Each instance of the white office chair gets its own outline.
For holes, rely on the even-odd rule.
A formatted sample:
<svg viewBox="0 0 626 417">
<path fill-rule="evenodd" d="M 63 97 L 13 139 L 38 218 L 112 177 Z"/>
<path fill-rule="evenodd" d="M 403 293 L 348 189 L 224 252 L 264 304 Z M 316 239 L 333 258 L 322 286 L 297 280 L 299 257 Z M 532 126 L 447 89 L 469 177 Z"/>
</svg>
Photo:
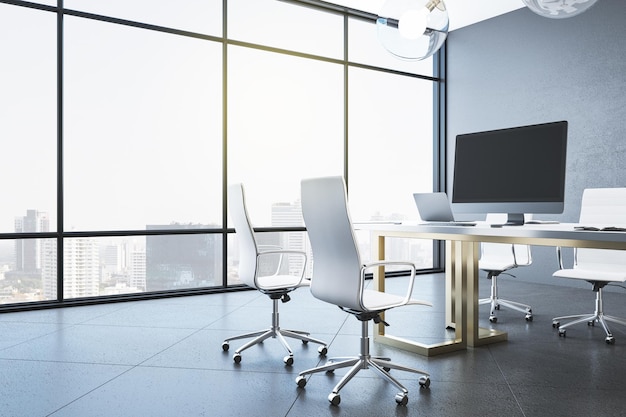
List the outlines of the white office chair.
<svg viewBox="0 0 626 417">
<path fill-rule="evenodd" d="M 311 291 L 314 297 L 338 306 L 344 311 L 353 315 L 361 322 L 361 338 L 359 355 L 354 357 L 329 359 L 325 365 L 301 372 L 296 380 L 299 387 L 304 388 L 307 382 L 306 375 L 321 372 L 332 372 L 340 368 L 351 367 L 334 388 L 328 398 L 332 405 L 340 404 L 339 391 L 361 370 L 370 368 L 401 390 L 394 398 L 398 404 L 405 405 L 408 400 L 408 390 L 388 372 L 391 368 L 421 374 L 419 385 L 427 388 L 430 384 L 429 375 L 425 372 L 393 363 L 387 358 L 374 357 L 370 355 L 369 346 L 368 326 L 370 321 L 381 322 L 380 314 L 386 310 L 410 304 L 432 305 L 428 302 L 412 300 L 411 295 L 415 277 L 415 265 L 409 262 L 380 261 L 364 265 L 361 261 L 350 218 L 346 196 L 345 184 L 342 177 L 324 177 L 303 180 L 301 184 L 301 198 L 303 215 L 311 244 L 313 256 L 313 276 L 311 282 Z M 398 295 L 365 289 L 365 272 L 381 265 L 400 265 L 411 271 L 406 294 Z"/>
<path fill-rule="evenodd" d="M 241 352 L 256 344 L 260 343 L 269 338 L 277 338 L 289 353 L 283 360 L 288 365 L 293 365 L 293 353 L 284 337 L 289 337 L 301 340 L 304 344 L 311 342 L 320 344 L 318 351 L 323 357 L 327 352 L 327 346 L 326 342 L 310 337 L 308 332 L 281 329 L 279 324 L 278 301 L 286 302 L 290 300 L 288 293 L 300 287 L 309 285 L 309 281 L 304 279 L 304 269 L 306 265 L 306 254 L 300 251 L 279 249 L 261 251 L 256 241 L 253 228 L 250 222 L 245 203 L 244 187 L 240 184 L 235 184 L 228 187 L 228 197 L 229 209 L 236 231 L 240 248 L 239 275 L 242 282 L 269 296 L 273 303 L 272 323 L 270 328 L 225 339 L 222 345 L 223 351 L 229 351 L 229 341 L 246 338 L 255 338 L 236 350 L 232 359 L 238 364 L 241 360 Z M 304 260 L 302 270 L 299 276 L 280 274 L 281 263 L 284 255 L 291 255 L 302 256 Z M 279 257 L 278 268 L 271 274 L 267 275 L 261 274 L 263 258 L 273 260 L 277 257 Z"/>
<path fill-rule="evenodd" d="M 622 283 L 626 281 L 626 251 L 616 250 L 579 248 L 575 250 L 574 263 L 572 269 L 564 269 L 561 254 L 561 248 L 557 248 L 557 255 L 560 269 L 553 274 L 553 277 L 585 280 L 592 284 L 594 293 L 596 291 L 595 309 L 593 313 L 563 316 L 553 318 L 553 327 L 558 328 L 559 336 L 566 337 L 566 328 L 576 324 L 586 322 L 590 327 L 600 322 L 606 334 L 605 340 L 607 344 L 613 344 L 615 340 L 607 324 L 608 321 L 626 325 L 626 319 L 619 318 L 604 314 L 603 295 L 603 288 L 611 283 Z M 584 190 L 582 200 L 579 224 L 586 226 L 597 226 L 604 227 L 609 226 L 626 227 L 626 188 L 598 188 Z M 572 320 L 565 324 L 561 324 L 561 320 Z"/>
<path fill-rule="evenodd" d="M 489 321 L 493 323 L 497 322 L 496 310 L 499 310 L 502 305 L 525 314 L 526 321 L 532 321 L 533 318 L 531 306 L 514 301 L 503 299 L 499 297 L 498 286 L 498 280 L 500 275 L 504 274 L 514 276 L 507 272 L 518 267 L 531 265 L 532 261 L 530 245 L 517 244 L 491 243 L 481 242 L 481 256 L 479 260 L 479 269 L 487 272 L 487 278 L 491 280 L 491 287 L 490 298 L 479 299 L 479 305 L 490 304 L 490 312 Z M 506 215 L 500 220 L 497 214 L 488 214 L 486 220 L 487 223 L 503 224 L 506 219 Z M 525 215 L 526 220 L 530 219 L 530 215 Z"/>
</svg>

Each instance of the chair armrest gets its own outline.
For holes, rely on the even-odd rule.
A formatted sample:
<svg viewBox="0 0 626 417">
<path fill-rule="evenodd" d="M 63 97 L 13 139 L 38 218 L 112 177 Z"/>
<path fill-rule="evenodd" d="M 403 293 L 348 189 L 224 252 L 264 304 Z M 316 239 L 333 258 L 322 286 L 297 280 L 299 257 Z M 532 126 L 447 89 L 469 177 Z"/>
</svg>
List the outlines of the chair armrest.
<svg viewBox="0 0 626 417">
<path fill-rule="evenodd" d="M 400 305 L 407 304 L 411 299 L 416 273 L 416 268 L 414 263 L 406 261 L 382 260 L 380 261 L 374 261 L 366 264 L 361 267 L 361 288 L 364 288 L 365 276 L 366 271 L 373 268 L 381 266 L 408 266 L 410 270 L 410 276 L 406 294 L 403 301 Z"/>
<path fill-rule="evenodd" d="M 263 255 L 274 254 L 299 254 L 306 258 L 306 254 L 305 252 L 296 250 L 281 249 L 279 250 L 269 250 L 261 251 L 259 252 L 259 256 Z"/>
<path fill-rule="evenodd" d="M 299 274 L 300 278 L 298 284 L 299 286 L 303 281 L 308 259 L 307 255 L 304 251 L 284 249 L 276 249 L 272 250 L 268 250 L 262 251 L 257 254 L 257 267 L 260 267 L 260 262 L 262 257 L 266 256 L 279 255 L 279 261 L 276 269 L 273 275 L 277 275 L 280 271 L 283 261 L 283 255 L 300 255 L 304 259 L 303 266 Z M 280 246 L 270 245 L 264 245 L 268 247 L 280 248 Z"/>
<path fill-rule="evenodd" d="M 276 252 L 277 251 L 282 251 L 284 247 L 277 245 L 263 244 L 265 245 L 258 245 L 257 248 L 260 253 L 256 255 L 258 256 L 264 254 L 279 255 L 279 259 L 276 270 L 274 271 L 273 275 L 277 275 L 281 268 L 283 261 L 283 254 Z M 269 253 L 274 250 L 275 252 Z M 259 261 L 257 258 L 257 263 Z"/>
</svg>

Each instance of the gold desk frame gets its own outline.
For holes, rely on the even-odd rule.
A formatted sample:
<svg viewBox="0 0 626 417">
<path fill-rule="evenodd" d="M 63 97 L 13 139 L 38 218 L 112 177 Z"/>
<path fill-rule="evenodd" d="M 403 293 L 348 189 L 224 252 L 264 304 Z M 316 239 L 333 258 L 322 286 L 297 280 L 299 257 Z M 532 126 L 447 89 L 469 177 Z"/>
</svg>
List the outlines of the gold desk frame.
<svg viewBox="0 0 626 417">
<path fill-rule="evenodd" d="M 370 230 L 373 259 L 380 260 L 385 259 L 385 237 L 441 240 L 445 241 L 446 255 L 445 274 L 446 326 L 455 330 L 455 339 L 433 344 L 426 344 L 387 334 L 383 323 L 375 324 L 374 341 L 427 356 L 432 356 L 498 342 L 506 341 L 508 337 L 506 332 L 478 327 L 478 261 L 480 254 L 480 242 L 521 243 L 546 246 L 583 247 L 610 249 L 626 249 L 626 233 L 618 232 L 597 232 L 579 231 L 574 229 L 575 224 L 524 226 L 494 229 L 485 224 L 474 227 L 426 226 L 383 225 L 379 224 L 356 228 L 363 230 Z M 374 269 L 374 289 L 385 291 L 384 266 Z"/>
</svg>

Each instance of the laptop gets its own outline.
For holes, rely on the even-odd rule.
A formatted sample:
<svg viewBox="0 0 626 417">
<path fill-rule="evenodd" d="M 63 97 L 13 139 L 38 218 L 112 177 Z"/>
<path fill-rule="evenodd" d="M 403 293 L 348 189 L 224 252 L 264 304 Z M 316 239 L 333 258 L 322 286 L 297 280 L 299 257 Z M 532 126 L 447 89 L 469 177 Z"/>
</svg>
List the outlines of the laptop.
<svg viewBox="0 0 626 417">
<path fill-rule="evenodd" d="M 418 211 L 421 218 L 425 223 L 432 225 L 474 226 L 477 223 L 473 221 L 456 221 L 450 205 L 450 203 L 445 192 L 438 192 L 434 193 L 415 193 L 413 194 Z"/>
</svg>

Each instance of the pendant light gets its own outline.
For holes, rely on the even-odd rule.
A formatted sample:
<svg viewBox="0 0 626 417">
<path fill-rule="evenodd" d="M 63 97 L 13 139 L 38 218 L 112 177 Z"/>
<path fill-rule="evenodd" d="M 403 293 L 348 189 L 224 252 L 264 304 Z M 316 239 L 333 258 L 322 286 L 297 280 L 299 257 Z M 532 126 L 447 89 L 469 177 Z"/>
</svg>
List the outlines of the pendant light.
<svg viewBox="0 0 626 417">
<path fill-rule="evenodd" d="M 524 4 L 531 10 L 540 16 L 557 19 L 572 17 L 584 12 L 594 5 L 598 0 L 523 0 Z"/>
<path fill-rule="evenodd" d="M 443 0 L 387 0 L 381 10 L 376 22 L 378 38 L 384 48 L 396 57 L 406 60 L 420 60 L 430 57 L 441 47 L 447 37 L 449 24 L 448 13 Z"/>
</svg>

